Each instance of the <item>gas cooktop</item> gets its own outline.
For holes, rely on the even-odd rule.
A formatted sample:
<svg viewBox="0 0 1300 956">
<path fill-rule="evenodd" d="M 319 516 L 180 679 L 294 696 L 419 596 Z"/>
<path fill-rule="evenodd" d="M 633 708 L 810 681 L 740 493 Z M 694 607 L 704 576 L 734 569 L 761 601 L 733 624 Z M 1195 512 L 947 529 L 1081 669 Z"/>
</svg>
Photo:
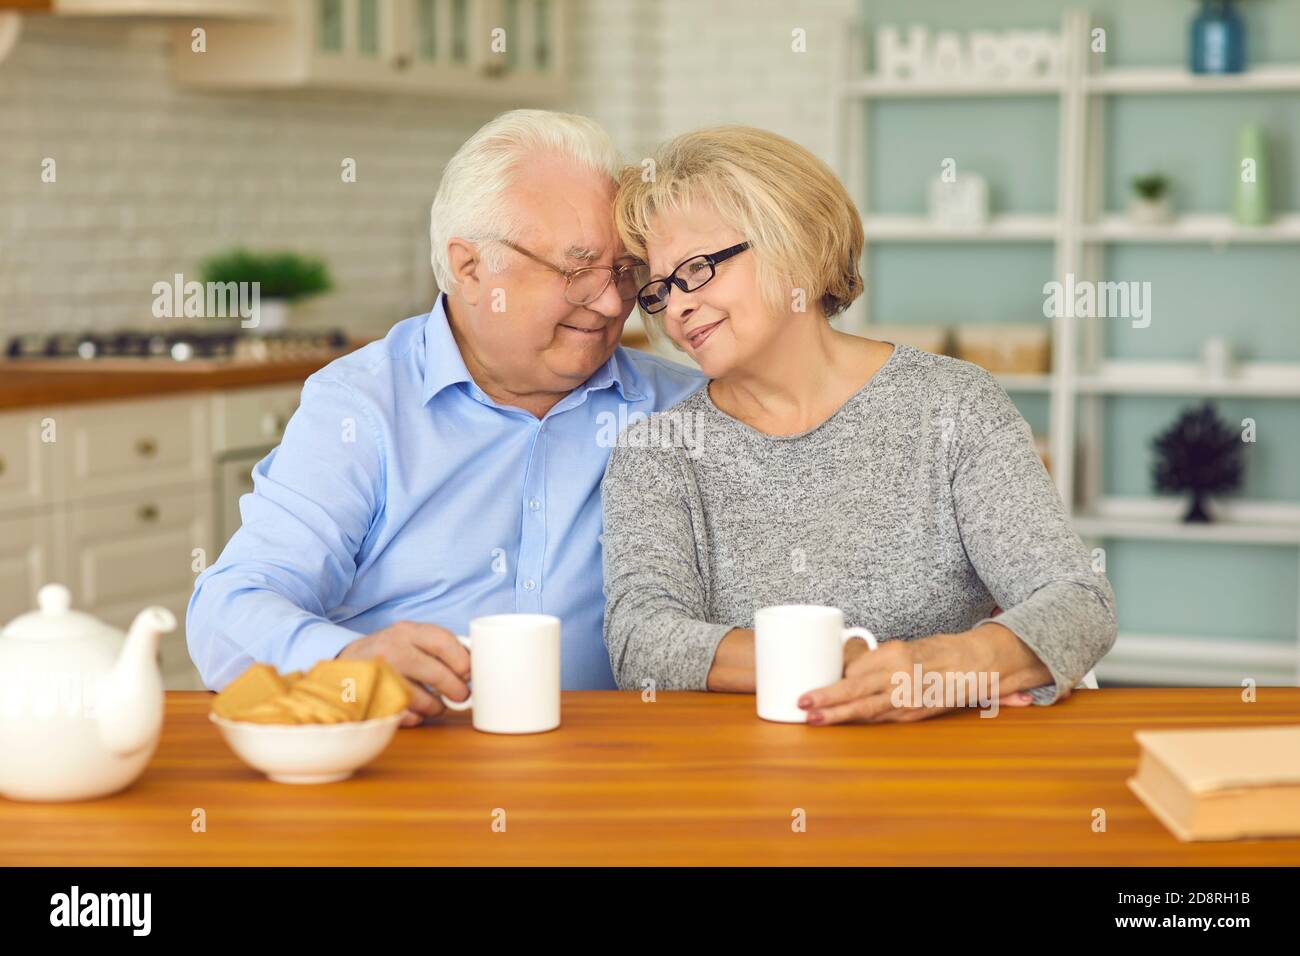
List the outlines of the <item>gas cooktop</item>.
<svg viewBox="0 0 1300 956">
<path fill-rule="evenodd" d="M 105 359 L 139 359 L 165 363 L 182 363 L 200 359 L 226 359 L 238 361 L 280 361 L 343 350 L 349 342 L 347 335 L 340 330 L 289 330 L 252 334 L 235 331 L 204 329 L 173 329 L 159 332 L 126 329 L 107 333 L 75 332 L 19 335 L 8 342 L 4 355 L 10 360 L 40 360 L 63 359 L 88 362 Z"/>
</svg>

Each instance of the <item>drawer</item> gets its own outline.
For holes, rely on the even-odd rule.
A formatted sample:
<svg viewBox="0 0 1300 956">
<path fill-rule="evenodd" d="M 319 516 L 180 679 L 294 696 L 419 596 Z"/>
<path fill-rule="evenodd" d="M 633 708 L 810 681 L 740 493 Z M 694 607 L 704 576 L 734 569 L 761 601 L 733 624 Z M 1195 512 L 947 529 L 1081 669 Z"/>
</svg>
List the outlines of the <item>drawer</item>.
<svg viewBox="0 0 1300 956">
<path fill-rule="evenodd" d="M 232 390 L 215 394 L 211 399 L 213 448 L 214 453 L 219 455 L 230 451 L 268 447 L 279 444 L 288 421 L 298 406 L 302 385 Z"/>
<path fill-rule="evenodd" d="M 141 402 L 124 402 L 86 408 L 71 409 L 61 414 L 61 429 L 66 430 L 70 457 L 67 467 L 67 496 L 73 499 L 103 496 L 142 488 L 206 480 L 210 472 L 207 421 L 206 399 L 182 398 Z"/>
<path fill-rule="evenodd" d="M 196 575 L 194 549 L 205 549 L 199 570 L 210 561 L 209 492 L 154 494 L 142 492 L 108 503 L 80 503 L 69 508 L 67 535 L 69 583 L 78 606 L 92 608 L 129 601 L 143 605 L 150 594 L 191 589 Z"/>
<path fill-rule="evenodd" d="M 22 412 L 0 415 L 0 512 L 26 509 L 50 500 L 54 495 L 49 481 L 58 473 L 52 459 L 58 447 L 53 439 L 58 437 L 53 420 L 47 412 Z"/>
<path fill-rule="evenodd" d="M 48 517 L 44 515 L 29 515 L 17 517 L 0 518 L 0 629 L 18 615 L 36 608 L 36 595 L 39 588 L 51 580 L 54 572 L 50 565 L 52 534 Z"/>
</svg>

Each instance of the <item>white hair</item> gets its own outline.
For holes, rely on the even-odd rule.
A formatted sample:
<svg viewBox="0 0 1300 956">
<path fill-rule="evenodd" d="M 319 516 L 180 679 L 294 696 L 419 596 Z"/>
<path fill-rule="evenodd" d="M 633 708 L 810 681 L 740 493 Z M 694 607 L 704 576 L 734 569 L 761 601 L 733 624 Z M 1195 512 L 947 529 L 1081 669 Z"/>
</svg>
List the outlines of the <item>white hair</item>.
<svg viewBox="0 0 1300 956">
<path fill-rule="evenodd" d="M 606 131 L 594 121 L 581 115 L 532 109 L 520 109 L 503 113 L 483 126 L 459 148 L 448 162 L 432 204 L 430 221 L 431 263 L 439 289 L 452 292 L 456 285 L 448 259 L 448 241 L 457 236 L 468 239 L 515 239 L 519 225 L 505 198 L 514 171 L 521 161 L 540 152 L 558 153 L 581 167 L 608 175 L 616 183 L 623 161 Z M 493 272 L 502 270 L 504 251 L 490 245 L 483 250 L 484 264 Z"/>
</svg>

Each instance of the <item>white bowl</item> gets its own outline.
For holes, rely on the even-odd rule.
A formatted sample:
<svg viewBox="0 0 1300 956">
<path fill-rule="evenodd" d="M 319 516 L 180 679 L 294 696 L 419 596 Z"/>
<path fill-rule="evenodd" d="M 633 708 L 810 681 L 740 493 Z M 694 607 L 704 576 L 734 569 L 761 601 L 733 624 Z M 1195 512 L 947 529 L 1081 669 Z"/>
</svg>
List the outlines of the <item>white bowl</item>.
<svg viewBox="0 0 1300 956">
<path fill-rule="evenodd" d="M 344 780 L 384 751 L 402 720 L 401 712 L 387 717 L 345 723 L 300 725 L 266 724 L 230 720 L 210 712 L 210 720 L 217 725 L 229 746 L 245 762 L 277 782 L 301 784 L 329 783 Z"/>
</svg>

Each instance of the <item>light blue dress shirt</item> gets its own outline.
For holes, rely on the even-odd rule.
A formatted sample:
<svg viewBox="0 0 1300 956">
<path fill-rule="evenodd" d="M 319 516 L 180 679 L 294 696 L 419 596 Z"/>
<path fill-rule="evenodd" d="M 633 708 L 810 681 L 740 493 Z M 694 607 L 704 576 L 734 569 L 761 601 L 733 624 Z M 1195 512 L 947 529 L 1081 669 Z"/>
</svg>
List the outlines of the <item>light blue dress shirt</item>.
<svg viewBox="0 0 1300 956">
<path fill-rule="evenodd" d="M 648 354 L 619 348 L 608 362 L 540 419 L 523 410 L 497 404 L 474 383 L 454 342 L 442 297 L 430 313 L 400 322 L 384 337 L 330 364 L 310 377 L 280 445 L 253 468 L 254 490 L 239 501 L 243 524 L 214 564 L 199 575 L 187 614 L 187 644 L 207 687 L 219 690 L 255 661 L 286 671 L 308 668 L 357 638 L 402 620 L 436 623 L 464 635 L 471 617 L 502 612 L 547 612 L 562 620 L 562 685 L 567 689 L 615 688 L 603 636 L 600 484 L 615 435 L 635 416 L 669 408 L 704 384 L 701 374 Z"/>
</svg>

